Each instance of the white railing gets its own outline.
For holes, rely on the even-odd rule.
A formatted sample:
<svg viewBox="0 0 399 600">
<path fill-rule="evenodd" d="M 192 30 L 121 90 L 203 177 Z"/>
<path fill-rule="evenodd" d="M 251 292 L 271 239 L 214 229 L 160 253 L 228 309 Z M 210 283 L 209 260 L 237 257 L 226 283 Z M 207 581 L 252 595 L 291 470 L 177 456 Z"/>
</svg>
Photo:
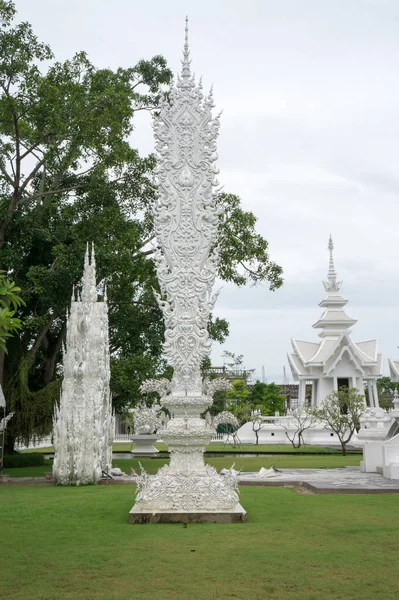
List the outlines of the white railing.
<svg viewBox="0 0 399 600">
<path fill-rule="evenodd" d="M 224 433 L 215 433 L 215 434 L 212 439 L 212 441 L 224 441 L 226 434 Z"/>
<path fill-rule="evenodd" d="M 125 433 L 115 433 L 113 442 L 131 442 L 131 434 Z"/>
</svg>

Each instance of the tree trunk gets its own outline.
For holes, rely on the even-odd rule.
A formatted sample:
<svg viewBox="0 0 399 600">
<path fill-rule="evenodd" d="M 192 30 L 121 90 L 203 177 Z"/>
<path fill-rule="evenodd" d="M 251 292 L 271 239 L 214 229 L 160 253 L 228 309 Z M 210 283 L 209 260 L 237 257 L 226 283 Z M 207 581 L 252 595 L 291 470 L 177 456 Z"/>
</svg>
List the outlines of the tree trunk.
<svg viewBox="0 0 399 600">
<path fill-rule="evenodd" d="M 43 381 L 44 388 L 53 380 L 56 363 L 57 356 L 61 348 L 64 335 L 64 327 L 62 329 L 50 355 L 47 359 L 45 365 Z"/>
<path fill-rule="evenodd" d="M 5 455 L 9 455 L 15 452 L 15 447 L 16 439 L 10 432 L 6 430 L 5 436 L 4 453 Z"/>
<path fill-rule="evenodd" d="M 4 368 L 5 354 L 4 350 L 0 349 L 0 385 L 3 385 Z"/>
<path fill-rule="evenodd" d="M 342 452 L 343 456 L 346 456 L 347 452 L 346 447 L 346 443 L 341 442 Z"/>
</svg>

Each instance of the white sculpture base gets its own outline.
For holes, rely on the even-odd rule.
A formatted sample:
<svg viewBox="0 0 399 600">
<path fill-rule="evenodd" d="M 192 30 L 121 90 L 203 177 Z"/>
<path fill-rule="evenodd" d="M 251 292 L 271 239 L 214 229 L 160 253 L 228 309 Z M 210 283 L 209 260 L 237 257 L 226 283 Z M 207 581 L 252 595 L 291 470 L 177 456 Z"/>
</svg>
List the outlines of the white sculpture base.
<svg viewBox="0 0 399 600">
<path fill-rule="evenodd" d="M 247 521 L 247 513 L 241 505 L 237 504 L 235 508 L 231 510 L 221 511 L 213 511 L 203 512 L 171 510 L 159 510 L 151 511 L 147 509 L 142 509 L 135 504 L 129 513 L 128 522 L 130 524 L 170 523 L 218 523 L 222 524 L 233 523 L 241 523 Z"/>
<path fill-rule="evenodd" d="M 399 434 L 384 442 L 382 449 L 383 459 L 383 474 L 385 478 L 392 479 L 399 479 Z"/>
<path fill-rule="evenodd" d="M 246 521 L 246 512 L 239 503 L 238 490 L 238 481 L 236 473 L 231 469 L 223 475 L 219 475 L 215 469 L 208 465 L 204 465 L 198 470 L 175 471 L 171 463 L 161 468 L 156 475 L 148 475 L 143 469 L 141 474 L 136 477 L 138 491 L 135 504 L 129 514 L 129 523 L 152 523 L 171 522 L 190 523 L 197 522 L 230 523 Z"/>
<path fill-rule="evenodd" d="M 158 437 L 157 435 L 144 434 L 140 435 L 135 435 L 131 436 L 131 440 L 136 444 L 135 448 L 131 450 L 131 454 L 135 457 L 150 457 L 156 455 L 159 451 L 152 445 L 157 442 Z"/>
<path fill-rule="evenodd" d="M 363 461 L 361 461 L 360 466 L 362 472 L 373 473 L 377 472 L 377 468 L 383 464 L 383 449 L 382 451 L 383 444 L 383 440 L 370 440 L 363 443 Z"/>
</svg>

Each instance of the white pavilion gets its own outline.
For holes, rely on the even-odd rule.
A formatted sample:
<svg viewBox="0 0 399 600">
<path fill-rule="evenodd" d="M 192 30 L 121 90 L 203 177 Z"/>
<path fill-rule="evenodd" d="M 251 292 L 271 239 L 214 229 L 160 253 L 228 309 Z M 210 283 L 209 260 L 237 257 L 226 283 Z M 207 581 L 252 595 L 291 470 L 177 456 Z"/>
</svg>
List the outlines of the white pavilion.
<svg viewBox="0 0 399 600">
<path fill-rule="evenodd" d="M 287 355 L 294 380 L 299 382 L 298 405 L 303 406 L 309 399 L 312 406 L 318 406 L 328 394 L 343 387 L 356 388 L 363 394 L 367 384 L 369 405 L 373 407 L 379 407 L 376 381 L 382 374 L 382 355 L 377 352 L 377 339 L 373 339 L 356 343 L 352 341 L 350 328 L 357 322 L 345 313 L 344 308 L 348 301 L 339 293 L 342 283 L 337 280 L 333 255 L 333 243 L 330 235 L 328 248 L 330 253 L 329 267 L 327 279 L 323 284 L 327 295 L 318 305 L 325 310 L 319 319 L 312 327 L 320 330 L 319 336 L 322 340 L 318 342 L 310 342 L 292 339 L 293 352 Z"/>
</svg>

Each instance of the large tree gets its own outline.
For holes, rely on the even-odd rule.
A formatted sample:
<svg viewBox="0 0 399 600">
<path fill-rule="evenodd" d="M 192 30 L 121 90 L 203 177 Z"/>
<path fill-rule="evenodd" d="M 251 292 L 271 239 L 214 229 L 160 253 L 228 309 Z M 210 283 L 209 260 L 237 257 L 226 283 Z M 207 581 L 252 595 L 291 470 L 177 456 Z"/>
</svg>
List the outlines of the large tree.
<svg viewBox="0 0 399 600">
<path fill-rule="evenodd" d="M 153 295 L 153 288 L 157 288 L 153 259 L 154 245 L 151 211 L 154 195 L 154 156 L 143 157 L 129 144 L 134 137 L 134 115 L 139 111 L 155 110 L 168 91 L 171 74 L 163 57 L 156 56 L 127 69 L 97 69 L 82 51 L 63 63 L 54 61 L 50 48 L 38 40 L 28 23 L 14 23 L 15 9 L 13 2 L 0 0 L 0 267 L 8 271 L 22 291 L 26 305 L 20 308 L 18 316 L 23 320 L 23 332 L 8 342 L 8 354 L 0 353 L 0 379 L 16 416 L 9 430 L 10 438 L 28 438 L 48 432 L 55 400 L 59 392 L 61 351 L 65 333 L 65 317 L 73 285 L 78 283 L 82 273 L 84 249 L 87 241 L 93 241 L 96 249 L 99 282 L 106 282 L 110 307 L 110 334 L 112 369 L 111 385 L 115 405 L 119 409 L 138 400 L 141 381 L 164 370 L 161 352 L 163 322 Z M 224 193 L 221 197 L 225 209 L 220 218 L 220 241 L 222 248 L 219 277 L 237 284 L 267 282 L 272 291 L 281 285 L 281 268 L 269 259 L 267 242 L 256 233 L 254 214 L 242 210 L 239 197 Z M 228 332 L 227 323 L 220 318 L 210 322 L 210 334 L 221 342 Z"/>
</svg>

